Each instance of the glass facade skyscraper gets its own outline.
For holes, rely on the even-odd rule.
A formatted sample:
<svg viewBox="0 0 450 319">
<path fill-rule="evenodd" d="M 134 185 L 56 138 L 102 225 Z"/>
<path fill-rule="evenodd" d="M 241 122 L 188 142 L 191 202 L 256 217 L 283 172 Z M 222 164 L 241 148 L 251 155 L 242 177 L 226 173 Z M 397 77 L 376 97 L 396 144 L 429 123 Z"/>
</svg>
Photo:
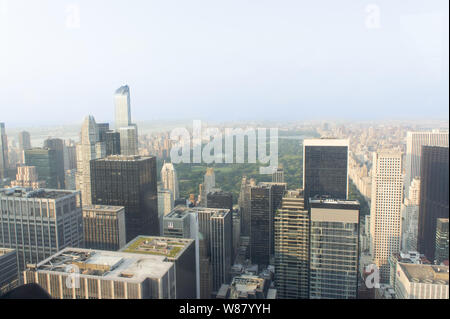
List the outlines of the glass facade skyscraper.
<svg viewBox="0 0 450 319">
<path fill-rule="evenodd" d="M 306 199 L 310 198 L 326 196 L 332 198 L 346 200 L 348 195 L 348 152 L 349 144 L 348 140 L 336 139 L 325 139 L 305 139 L 303 143 L 303 187 Z"/>
<path fill-rule="evenodd" d="M 57 189 L 59 185 L 58 174 L 58 161 L 57 152 L 55 149 L 45 148 L 34 148 L 23 151 L 25 152 L 25 165 L 30 166 L 35 166 L 38 176 L 39 180 L 45 181 L 46 188 Z"/>
<path fill-rule="evenodd" d="M 358 268 L 359 258 L 359 218 L 360 206 L 357 201 L 343 201 L 328 199 L 324 200 L 310 200 L 310 268 L 309 272 L 310 280 L 309 284 L 310 288 L 309 299 L 357 299 L 358 279 L 359 272 Z"/>
<path fill-rule="evenodd" d="M 128 242 L 137 236 L 142 235 L 159 235 L 160 230 L 159 226 L 157 196 L 157 184 L 156 161 L 156 157 L 125 156 L 121 155 L 112 155 L 105 158 L 90 161 L 91 175 L 92 203 L 96 205 L 102 205 L 125 206 L 126 237 Z"/>
<path fill-rule="evenodd" d="M 436 227 L 438 218 L 449 218 L 449 147 L 423 146 L 421 156 L 421 166 L 420 171 L 421 177 L 420 200 L 418 230 L 418 248 L 419 252 L 424 254 L 432 263 L 435 258 Z"/>
</svg>

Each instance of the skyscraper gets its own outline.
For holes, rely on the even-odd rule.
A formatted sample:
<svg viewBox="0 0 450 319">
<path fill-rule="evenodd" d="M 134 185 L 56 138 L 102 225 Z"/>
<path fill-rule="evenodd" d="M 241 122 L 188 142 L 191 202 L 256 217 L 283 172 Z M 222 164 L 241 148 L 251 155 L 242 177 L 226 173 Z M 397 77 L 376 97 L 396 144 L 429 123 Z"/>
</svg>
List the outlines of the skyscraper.
<svg viewBox="0 0 450 319">
<path fill-rule="evenodd" d="M 115 109 L 115 125 L 116 131 L 120 133 L 120 141 L 121 155 L 138 155 L 138 135 L 137 126 L 131 122 L 130 91 L 129 87 L 125 85 L 116 90 L 114 95 Z"/>
<path fill-rule="evenodd" d="M 401 247 L 402 251 L 417 251 L 417 242 L 418 220 L 419 211 L 420 193 L 420 179 L 416 177 L 410 185 L 409 195 L 407 199 L 406 197 L 402 206 L 402 234 L 401 238 L 402 242 Z"/>
<path fill-rule="evenodd" d="M 20 159 L 20 163 L 24 163 L 24 150 L 29 149 L 31 148 L 31 144 L 30 133 L 26 131 L 20 131 L 18 135 L 19 145 Z"/>
<path fill-rule="evenodd" d="M 275 279 L 278 297 L 282 299 L 309 299 L 309 216 L 304 204 L 304 195 L 302 190 L 289 190 L 282 199 L 281 207 L 277 211 L 275 215 L 274 225 L 275 249 Z"/>
<path fill-rule="evenodd" d="M 131 125 L 131 119 L 130 96 L 130 92 L 128 84 L 117 89 L 114 95 L 115 107 L 115 125 L 116 129 L 117 129 Z"/>
<path fill-rule="evenodd" d="M 421 179 L 419 217 L 418 230 L 418 251 L 422 253 L 433 263 L 435 256 L 436 224 L 438 218 L 449 218 L 449 147 L 423 146 L 421 156 L 420 181 Z"/>
<path fill-rule="evenodd" d="M 409 195 L 409 187 L 413 179 L 420 176 L 421 158 L 421 146 L 435 146 L 448 147 L 449 145 L 448 141 L 449 133 L 448 131 L 444 132 L 445 131 L 432 130 L 434 131 L 412 132 L 407 132 L 406 143 L 406 166 L 405 189 L 406 197 L 410 196 Z"/>
<path fill-rule="evenodd" d="M 250 208 L 250 254 L 252 263 L 260 265 L 269 265 L 271 246 L 271 234 L 272 198 L 272 187 L 268 185 L 259 185 L 257 186 L 251 187 L 250 192 L 251 203 Z"/>
<path fill-rule="evenodd" d="M 204 176 L 204 181 L 202 185 L 201 184 L 200 201 L 200 206 L 205 207 L 206 207 L 207 203 L 207 194 L 212 191 L 215 187 L 215 177 L 214 168 L 210 167 L 206 169 L 206 172 Z"/>
<path fill-rule="evenodd" d="M 164 189 L 168 189 L 172 191 L 174 201 L 178 199 L 179 199 L 179 187 L 177 173 L 172 163 L 167 163 L 165 161 L 161 170 L 161 178 L 163 186 Z"/>
<path fill-rule="evenodd" d="M 442 263 L 444 261 L 449 259 L 449 218 L 437 218 L 436 235 L 436 242 L 435 259 L 438 264 Z"/>
<path fill-rule="evenodd" d="M 26 131 L 22 131 L 18 133 L 19 146 L 20 150 L 24 150 L 29 149 L 31 148 L 31 144 L 30 133 Z"/>
<path fill-rule="evenodd" d="M 212 280 L 213 278 L 212 287 L 213 293 L 218 291 L 223 283 L 229 282 L 230 278 L 230 272 L 232 260 L 232 212 L 228 210 L 215 209 L 209 212 L 210 226 L 209 224 L 210 232 L 209 237 L 211 252 Z"/>
<path fill-rule="evenodd" d="M 36 189 L 45 187 L 45 181 L 39 180 L 36 168 L 35 166 L 18 166 L 17 169 L 16 180 L 11 182 L 11 186 L 14 187 L 24 187 Z"/>
<path fill-rule="evenodd" d="M 0 191 L 0 209 L 3 213 L 3 217 L 0 221 L 0 247 L 12 248 L 17 251 L 19 267 L 22 271 L 28 263 L 37 263 L 66 247 L 80 247 L 83 238 L 82 227 L 82 214 L 79 199 L 79 192 L 74 191 L 52 190 L 42 189 L 31 191 L 27 191 L 21 188 L 13 188 Z"/>
<path fill-rule="evenodd" d="M 84 241 L 84 247 L 90 249 L 96 249 L 116 251 L 125 246 L 126 242 L 125 219 L 125 209 L 121 206 L 114 206 L 92 205 L 92 206 L 83 206 L 83 219 Z"/>
<path fill-rule="evenodd" d="M 9 164 L 8 153 L 8 144 L 7 137 L 5 129 L 5 125 L 4 123 L 0 123 L 0 182 L 2 181 L 1 180 L 7 177 L 8 173 Z"/>
<path fill-rule="evenodd" d="M 227 209 L 231 211 L 232 211 L 233 207 L 233 197 L 231 193 L 222 191 L 223 190 L 214 190 L 210 192 L 207 195 L 206 207 L 211 208 L 218 208 Z"/>
<path fill-rule="evenodd" d="M 380 279 L 384 284 L 389 282 L 389 261 L 390 256 L 398 253 L 400 249 L 401 223 L 401 207 L 403 195 L 402 160 L 402 156 L 401 152 L 392 150 L 385 150 L 375 153 L 374 152 L 372 174 L 372 187 L 371 206 L 370 225 L 371 253 L 374 261 L 380 271 Z"/>
<path fill-rule="evenodd" d="M 34 148 L 25 150 L 25 166 L 35 166 L 39 180 L 45 181 L 45 184 L 47 188 L 55 189 L 59 188 L 58 173 L 58 164 L 56 150 L 47 148 Z"/>
<path fill-rule="evenodd" d="M 158 211 L 156 161 L 156 157 L 125 156 L 123 155 L 112 155 L 105 158 L 90 161 L 91 169 L 92 199 L 93 204 L 98 205 L 102 205 L 125 206 L 125 213 L 127 242 L 140 235 L 159 235 L 160 230 L 159 226 Z"/>
<path fill-rule="evenodd" d="M 138 137 L 137 128 L 136 124 L 125 127 L 119 127 L 118 131 L 120 135 L 120 154 L 123 155 L 137 155 L 138 153 L 138 142 L 137 135 Z"/>
<path fill-rule="evenodd" d="M 326 199 L 319 199 L 315 200 L 310 200 L 310 246 L 309 251 L 310 255 L 309 284 L 310 294 L 310 299 L 357 299 L 359 269 L 358 271 L 359 255 L 359 217 L 360 207 L 359 202 L 355 201 Z"/>
<path fill-rule="evenodd" d="M 91 184 L 91 174 L 90 161 L 95 159 L 104 157 L 106 153 L 104 143 L 100 142 L 99 134 L 99 130 L 93 116 L 87 116 L 84 121 L 81 130 L 81 138 L 80 142 L 77 146 L 77 165 L 76 178 L 77 190 L 81 190 L 82 202 L 83 205 L 92 205 Z"/>
<path fill-rule="evenodd" d="M 303 187 L 306 199 L 315 197 L 316 196 L 320 197 L 327 196 L 336 199 L 347 199 L 348 193 L 348 158 L 349 140 L 337 139 L 321 138 L 323 139 L 305 139 L 303 142 Z"/>
<path fill-rule="evenodd" d="M 44 141 L 44 147 L 55 151 L 56 170 L 57 176 L 58 187 L 59 189 L 63 189 L 65 188 L 64 173 L 64 141 L 58 138 L 49 138 Z"/>
<path fill-rule="evenodd" d="M 279 183 L 283 183 L 285 182 L 284 177 L 284 171 L 282 167 L 278 167 L 280 168 L 275 169 L 273 173 L 272 174 L 272 182 Z"/>
<path fill-rule="evenodd" d="M 253 179 L 248 179 L 245 175 L 242 179 L 240 192 L 238 202 L 241 218 L 241 236 L 250 236 L 250 203 L 251 205 L 250 191 L 251 187 L 256 185 L 256 181 Z"/>
</svg>

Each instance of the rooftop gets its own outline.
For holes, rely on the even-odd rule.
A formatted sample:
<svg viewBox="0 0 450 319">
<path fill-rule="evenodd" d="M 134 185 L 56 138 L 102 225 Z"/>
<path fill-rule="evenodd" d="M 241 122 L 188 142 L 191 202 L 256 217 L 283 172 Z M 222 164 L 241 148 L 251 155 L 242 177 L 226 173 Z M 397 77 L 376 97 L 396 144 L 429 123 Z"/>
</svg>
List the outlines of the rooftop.
<svg viewBox="0 0 450 319">
<path fill-rule="evenodd" d="M 194 213 L 194 210 L 191 208 L 185 206 L 179 205 L 178 205 L 168 214 L 163 218 L 178 218 L 183 219 L 191 213 Z"/>
<path fill-rule="evenodd" d="M 121 95 L 125 94 L 129 94 L 129 86 L 127 85 L 123 86 L 122 86 L 115 91 L 115 94 Z"/>
<path fill-rule="evenodd" d="M 113 212 L 111 213 L 118 212 L 124 210 L 124 207 L 122 206 L 102 205 L 91 205 L 89 206 L 85 206 L 83 207 L 83 211 L 87 211 L 104 212 Z"/>
<path fill-rule="evenodd" d="M 358 205 L 360 204 L 359 201 L 355 200 L 341 200 L 330 198 L 321 198 L 315 199 L 317 198 L 312 198 L 309 200 L 310 204 L 319 204 L 338 205 Z"/>
<path fill-rule="evenodd" d="M 183 253 L 186 248 L 195 241 L 191 239 L 187 239 L 166 237 L 138 236 L 124 247 L 120 251 L 131 253 L 136 253 L 150 255 L 155 255 L 164 256 L 171 259 L 177 259 Z"/>
<path fill-rule="evenodd" d="M 349 146 L 349 140 L 347 139 L 341 139 L 326 137 L 322 137 L 324 138 L 304 139 L 303 144 L 305 146 Z"/>
<path fill-rule="evenodd" d="M 130 155 L 109 155 L 109 156 L 102 158 L 97 159 L 94 161 L 143 161 L 153 157 L 154 156 L 150 156 Z"/>
<path fill-rule="evenodd" d="M 0 189 L 0 196 L 14 197 L 21 198 L 32 198 L 51 199 L 55 199 L 60 198 L 71 195 L 78 192 L 76 191 L 61 190 L 47 189 L 40 189 L 32 190 L 31 188 L 17 187 L 10 188 Z"/>
<path fill-rule="evenodd" d="M 152 256 L 119 252 L 106 251 L 75 248 L 67 248 L 63 250 L 36 265 L 28 265 L 28 268 L 40 272 L 46 272 L 69 273 L 73 272 L 74 267 L 78 267 L 81 277 L 100 277 L 112 280 L 117 279 L 135 282 L 141 282 L 147 278 L 159 278 L 166 274 L 174 263 L 168 261 L 164 256 Z"/>
<path fill-rule="evenodd" d="M 14 249 L 6 248 L 1 248 L 0 246 L 0 256 L 2 256 L 10 253 L 15 251 Z"/>
<path fill-rule="evenodd" d="M 435 265 L 414 264 L 404 263 L 399 263 L 399 267 L 400 266 L 410 282 L 419 283 L 439 284 L 448 285 L 449 283 L 449 266 Z"/>
</svg>

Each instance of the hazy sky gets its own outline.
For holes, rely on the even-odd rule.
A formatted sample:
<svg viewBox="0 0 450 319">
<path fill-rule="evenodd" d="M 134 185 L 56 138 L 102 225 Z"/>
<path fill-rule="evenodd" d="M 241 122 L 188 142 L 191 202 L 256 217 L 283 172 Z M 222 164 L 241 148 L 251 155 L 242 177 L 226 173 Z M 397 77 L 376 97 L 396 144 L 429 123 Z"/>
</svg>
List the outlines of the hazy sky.
<svg viewBox="0 0 450 319">
<path fill-rule="evenodd" d="M 121 85 L 128 84 L 131 90 L 132 116 L 135 121 L 162 119 L 244 120 L 251 119 L 299 120 L 318 119 L 448 118 L 448 0 L 387 0 L 383 1 L 343 0 L 160 0 L 156 1 L 140 0 L 0 0 L 0 121 L 10 125 L 33 124 L 80 123 L 87 114 L 93 114 L 98 121 L 112 121 L 114 117 L 113 91 Z"/>
</svg>

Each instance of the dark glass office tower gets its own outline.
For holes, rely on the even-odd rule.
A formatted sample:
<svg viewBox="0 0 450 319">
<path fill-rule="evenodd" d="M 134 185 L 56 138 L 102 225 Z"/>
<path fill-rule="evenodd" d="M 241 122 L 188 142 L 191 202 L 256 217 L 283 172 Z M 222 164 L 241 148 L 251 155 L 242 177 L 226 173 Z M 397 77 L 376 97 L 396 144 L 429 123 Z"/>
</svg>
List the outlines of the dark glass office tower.
<svg viewBox="0 0 450 319">
<path fill-rule="evenodd" d="M 210 208 L 216 208 L 229 209 L 231 212 L 233 208 L 233 201 L 232 194 L 228 192 L 220 191 L 214 191 L 207 194 L 207 207 Z"/>
<path fill-rule="evenodd" d="M 231 211 L 225 210 L 217 210 L 212 211 L 210 217 L 210 245 L 212 276 L 213 281 L 212 284 L 212 290 L 214 294 L 220 289 L 221 285 L 230 281 L 230 272 L 232 261 L 232 215 Z"/>
<path fill-rule="evenodd" d="M 325 196 L 336 199 L 347 199 L 348 193 L 348 140 L 332 139 L 309 139 L 304 140 L 303 167 L 303 187 L 306 199 L 316 197 L 321 197 Z M 304 203 L 308 204 L 307 199 Z"/>
<path fill-rule="evenodd" d="M 449 218 L 440 218 L 437 219 L 436 242 L 436 247 L 435 258 L 438 264 L 442 263 L 444 261 L 449 259 Z"/>
<path fill-rule="evenodd" d="M 65 187 L 65 182 L 64 159 L 64 142 L 62 139 L 56 138 L 50 138 L 44 141 L 44 147 L 55 151 L 56 161 L 57 181 L 59 190 L 60 189 L 64 189 Z"/>
<path fill-rule="evenodd" d="M 104 158 L 90 161 L 91 173 L 92 203 L 96 205 L 104 205 L 125 206 L 126 237 L 128 242 L 136 237 L 140 235 L 159 235 L 159 223 L 157 205 L 157 184 L 156 161 L 156 157 L 124 156 L 114 155 Z"/>
<path fill-rule="evenodd" d="M 272 187 L 269 185 L 259 185 L 251 188 L 250 193 L 251 204 L 250 205 L 250 256 L 252 263 L 260 265 L 269 265 L 271 246 L 271 231 L 272 223 L 271 225 L 272 207 Z"/>
<path fill-rule="evenodd" d="M 283 197 L 287 189 L 287 184 L 285 183 L 271 182 L 273 183 L 260 183 L 260 185 L 266 185 L 272 189 L 271 193 L 272 209 L 269 222 L 270 222 L 270 255 L 274 255 L 274 231 L 275 233 L 274 226 L 274 221 L 276 212 L 278 208 L 280 208 Z"/>
<path fill-rule="evenodd" d="M 420 172 L 421 176 L 419 216 L 418 227 L 418 248 L 419 252 L 424 254 L 430 261 L 434 261 L 435 257 L 436 237 L 436 227 L 438 218 L 449 218 L 449 147 L 423 146 L 421 154 L 421 165 Z"/>
<path fill-rule="evenodd" d="M 120 132 L 109 131 L 105 133 L 105 141 L 104 139 L 106 155 L 108 156 L 111 155 L 120 155 Z"/>
<path fill-rule="evenodd" d="M 33 148 L 24 151 L 25 157 L 25 165 L 30 166 L 35 166 L 38 174 L 39 180 L 42 180 L 46 182 L 46 188 L 53 189 L 57 189 L 59 184 L 58 179 L 58 166 L 57 155 L 56 150 L 47 148 Z"/>
<path fill-rule="evenodd" d="M 106 156 L 113 155 L 120 155 L 120 133 L 109 129 L 109 123 L 98 123 L 97 125 L 99 132 L 99 141 L 104 143 L 105 145 L 105 150 Z"/>
</svg>

